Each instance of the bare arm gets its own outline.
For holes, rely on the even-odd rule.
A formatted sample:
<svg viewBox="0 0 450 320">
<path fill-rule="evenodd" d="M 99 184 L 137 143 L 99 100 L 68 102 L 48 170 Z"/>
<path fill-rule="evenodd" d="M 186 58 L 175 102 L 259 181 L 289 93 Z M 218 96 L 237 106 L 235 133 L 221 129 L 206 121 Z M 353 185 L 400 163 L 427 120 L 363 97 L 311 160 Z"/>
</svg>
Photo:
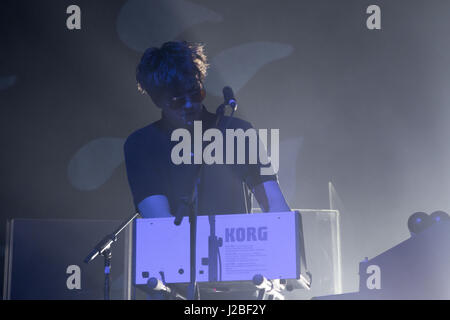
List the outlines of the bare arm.
<svg viewBox="0 0 450 320">
<path fill-rule="evenodd" d="M 252 191 L 261 208 L 265 212 L 283 212 L 291 210 L 285 200 L 278 183 L 275 181 L 267 181 L 254 187 Z M 170 209 L 167 197 L 163 195 L 153 195 L 146 198 L 138 204 L 138 208 L 143 218 L 173 217 L 170 213 Z"/>
<path fill-rule="evenodd" d="M 261 208 L 265 212 L 282 212 L 291 211 L 291 210 L 286 202 L 279 185 L 277 181 L 267 181 L 254 187 L 252 191 Z"/>
</svg>

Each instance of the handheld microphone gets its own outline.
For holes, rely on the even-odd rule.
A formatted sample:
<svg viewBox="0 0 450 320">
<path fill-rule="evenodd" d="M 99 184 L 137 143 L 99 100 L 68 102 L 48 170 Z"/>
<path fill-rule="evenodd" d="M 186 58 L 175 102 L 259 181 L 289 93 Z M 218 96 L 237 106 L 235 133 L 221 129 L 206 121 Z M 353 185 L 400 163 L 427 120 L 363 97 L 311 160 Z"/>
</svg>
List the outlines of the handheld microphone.
<svg viewBox="0 0 450 320">
<path fill-rule="evenodd" d="M 232 89 L 229 87 L 227 86 L 223 88 L 224 102 L 225 105 L 229 105 L 233 110 L 234 112 L 237 108 L 237 102 L 235 98 L 234 99 L 234 94 Z"/>
</svg>

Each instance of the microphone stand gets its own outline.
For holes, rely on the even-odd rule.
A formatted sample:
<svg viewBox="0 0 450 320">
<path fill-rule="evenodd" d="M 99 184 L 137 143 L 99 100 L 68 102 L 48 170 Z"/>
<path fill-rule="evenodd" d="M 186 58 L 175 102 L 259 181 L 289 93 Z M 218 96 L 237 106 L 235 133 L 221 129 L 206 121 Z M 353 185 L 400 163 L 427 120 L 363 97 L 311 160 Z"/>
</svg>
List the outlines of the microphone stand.
<svg viewBox="0 0 450 320">
<path fill-rule="evenodd" d="M 187 296 L 187 300 L 199 300 L 199 293 L 197 284 L 196 279 L 196 243 L 197 227 L 198 205 L 198 188 L 200 184 L 200 177 L 203 165 L 200 166 L 199 172 L 195 181 L 193 195 L 193 208 L 191 207 L 189 218 L 190 228 L 190 283 L 188 287 Z"/>
<path fill-rule="evenodd" d="M 190 283 L 188 287 L 187 298 L 189 300 L 200 299 L 198 287 L 196 280 L 196 245 L 197 225 L 199 194 L 199 188 L 203 171 L 204 162 L 202 161 L 194 183 L 192 201 L 193 207 L 191 206 L 189 219 L 190 225 Z M 210 235 L 208 241 L 209 245 L 208 256 L 209 281 L 217 281 L 217 262 L 219 241 L 215 233 L 215 217 L 209 217 L 210 227 Z M 216 129 L 218 126 L 220 121 L 224 115 L 226 105 L 225 103 L 218 106 L 216 113 L 217 117 L 215 125 Z M 236 108 L 232 108 L 232 112 L 224 128 L 225 131 L 232 118 Z"/>
<path fill-rule="evenodd" d="M 84 260 L 86 264 L 95 259 L 99 255 L 104 257 L 104 300 L 110 300 L 110 278 L 111 260 L 112 254 L 111 249 L 111 245 L 117 240 L 117 236 L 136 218 L 140 215 L 138 211 L 131 216 L 124 222 L 112 233 L 104 237 L 94 248 L 88 255 Z"/>
</svg>

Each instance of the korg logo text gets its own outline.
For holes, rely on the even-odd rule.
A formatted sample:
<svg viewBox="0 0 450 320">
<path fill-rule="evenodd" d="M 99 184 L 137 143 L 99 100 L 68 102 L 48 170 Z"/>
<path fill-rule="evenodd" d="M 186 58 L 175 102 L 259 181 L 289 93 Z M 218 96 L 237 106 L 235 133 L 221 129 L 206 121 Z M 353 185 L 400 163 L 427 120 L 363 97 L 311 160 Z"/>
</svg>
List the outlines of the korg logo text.
<svg viewBox="0 0 450 320">
<path fill-rule="evenodd" d="M 249 227 L 245 228 L 225 228 L 225 242 L 233 242 L 238 241 L 236 242 L 251 241 L 266 241 L 268 237 L 267 227 L 261 227 L 257 228 L 253 227 Z"/>
</svg>

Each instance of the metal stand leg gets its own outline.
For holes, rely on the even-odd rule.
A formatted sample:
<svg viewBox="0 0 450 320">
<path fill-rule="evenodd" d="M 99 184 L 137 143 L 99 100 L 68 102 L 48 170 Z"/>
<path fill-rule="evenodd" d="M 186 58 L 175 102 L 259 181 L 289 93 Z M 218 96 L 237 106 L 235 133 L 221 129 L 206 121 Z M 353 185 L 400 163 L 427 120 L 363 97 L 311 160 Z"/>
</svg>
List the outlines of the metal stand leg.
<svg viewBox="0 0 450 320">
<path fill-rule="evenodd" d="M 111 256 L 112 256 L 111 252 L 108 248 L 107 250 L 105 250 L 103 254 L 104 258 L 104 300 L 110 300 L 110 280 L 111 260 Z"/>
</svg>

